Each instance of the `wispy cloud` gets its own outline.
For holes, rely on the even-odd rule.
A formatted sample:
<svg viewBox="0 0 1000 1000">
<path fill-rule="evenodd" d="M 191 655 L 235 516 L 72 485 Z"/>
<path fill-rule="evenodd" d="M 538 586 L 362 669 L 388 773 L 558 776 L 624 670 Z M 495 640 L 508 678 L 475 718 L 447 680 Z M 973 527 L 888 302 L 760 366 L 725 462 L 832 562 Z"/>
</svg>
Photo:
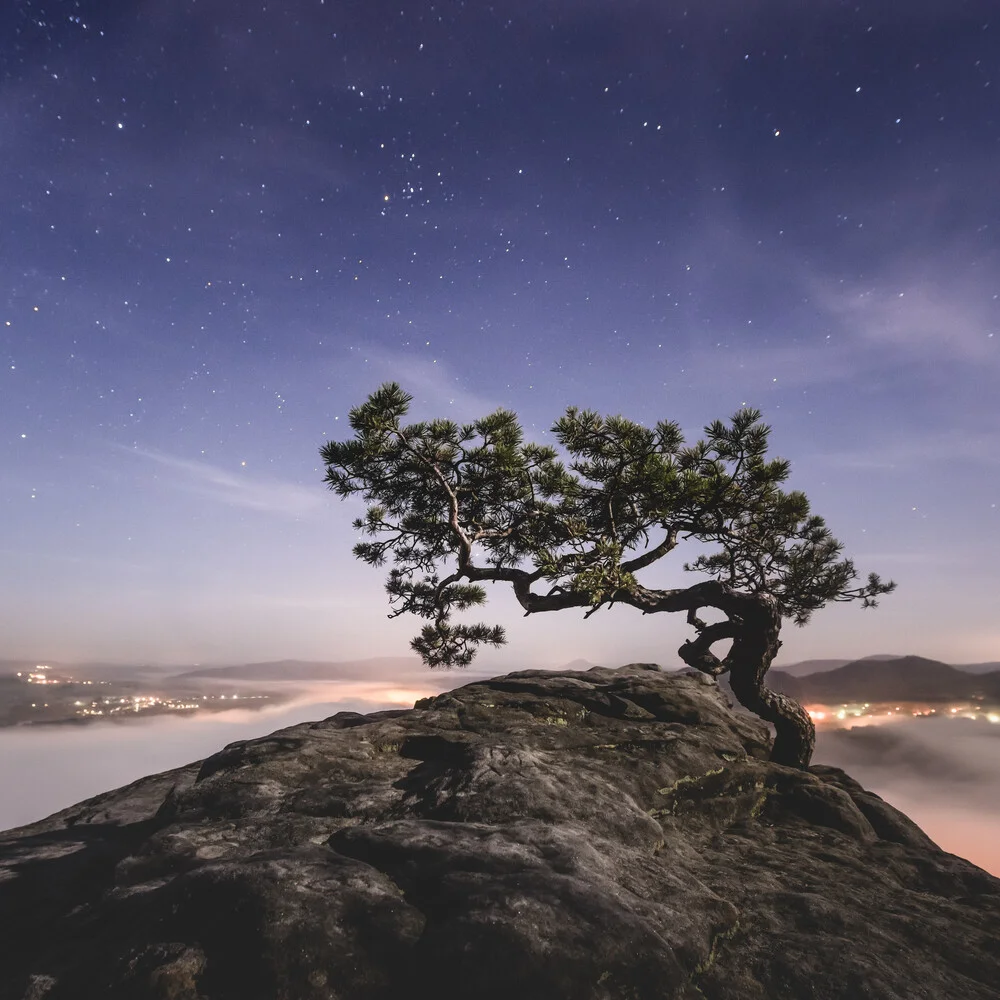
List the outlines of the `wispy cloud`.
<svg viewBox="0 0 1000 1000">
<path fill-rule="evenodd" d="M 316 512 L 323 506 L 325 498 L 321 490 L 279 480 L 256 477 L 242 473 L 237 474 L 209 463 L 193 460 L 152 449 L 122 447 L 121 450 L 153 463 L 169 474 L 168 483 L 176 488 L 227 505 L 299 518 Z"/>
<path fill-rule="evenodd" d="M 684 257 L 691 265 L 683 280 L 693 303 L 717 297 L 731 303 L 731 322 L 697 330 L 686 353 L 677 357 L 684 376 L 677 380 L 693 387 L 718 384 L 720 378 L 748 386 L 810 386 L 850 381 L 860 376 L 905 370 L 930 374 L 976 369 L 1000 372 L 1000 301 L 995 284 L 996 255 L 979 232 L 955 231 L 953 216 L 969 191 L 982 188 L 985 167 L 977 161 L 964 166 L 960 181 L 942 186 L 929 206 L 926 189 L 900 198 L 899 211 L 890 213 L 876 200 L 858 211 L 875 220 L 863 239 L 845 228 L 841 243 L 822 256 L 800 243 L 759 239 L 762 223 L 752 224 L 721 208 L 708 215 L 695 238 L 684 245 Z"/>
<path fill-rule="evenodd" d="M 817 460 L 828 466 L 859 471 L 906 471 L 943 463 L 959 463 L 994 466 L 1000 465 L 1000 427 L 973 432 L 956 429 L 925 435 L 915 439 L 885 440 L 870 440 L 861 448 L 827 453 L 817 456 Z"/>
<path fill-rule="evenodd" d="M 785 387 L 827 384 L 851 380 L 866 373 L 893 372 L 910 369 L 955 371 L 955 367 L 1000 370 L 1000 305 L 984 292 L 958 282 L 950 286 L 917 280 L 902 281 L 885 274 L 869 282 L 848 284 L 827 275 L 802 276 L 801 290 L 810 299 L 817 314 L 816 330 L 796 341 L 767 344 L 753 339 L 741 350 L 740 341 L 727 338 L 727 350 L 699 347 L 689 357 L 686 376 L 690 384 L 717 384 L 720 375 L 739 380 L 742 385 L 773 384 Z"/>
<path fill-rule="evenodd" d="M 911 275 L 905 281 L 886 276 L 875 282 L 846 284 L 825 279 L 812 281 L 812 290 L 818 305 L 835 320 L 855 346 L 865 346 L 880 353 L 889 352 L 903 360 L 928 361 L 940 359 L 972 363 L 1000 364 L 1000 324 L 997 317 L 997 302 L 984 300 L 982 291 L 968 288 L 957 282 L 948 285 L 916 279 Z"/>
<path fill-rule="evenodd" d="M 432 416 L 445 416 L 462 421 L 478 419 L 501 406 L 500 402 L 464 388 L 461 379 L 444 359 L 431 359 L 400 351 L 390 351 L 373 344 L 365 344 L 358 347 L 369 370 L 373 372 L 372 391 L 382 382 L 394 381 L 413 396 L 416 409 L 425 410 Z"/>
</svg>

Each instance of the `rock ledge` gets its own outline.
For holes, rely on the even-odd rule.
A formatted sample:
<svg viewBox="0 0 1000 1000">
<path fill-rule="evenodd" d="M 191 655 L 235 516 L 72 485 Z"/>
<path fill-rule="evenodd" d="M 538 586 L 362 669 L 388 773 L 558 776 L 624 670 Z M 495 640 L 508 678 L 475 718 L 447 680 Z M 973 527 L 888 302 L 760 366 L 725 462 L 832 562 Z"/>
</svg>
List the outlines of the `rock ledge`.
<svg viewBox="0 0 1000 1000">
<path fill-rule="evenodd" d="M 803 773 L 766 762 L 769 740 L 764 724 L 733 711 L 711 678 L 635 663 L 617 670 L 521 671 L 422 700 L 412 710 L 338 715 L 230 746 L 201 762 L 135 782 L 0 837 L 0 923 L 3 927 L 1 1000 L 371 1000 L 412 997 L 542 1000 L 839 998 L 994 1000 L 1000 996 L 1000 880 L 937 848 L 913 822 L 837 769 L 819 766 Z"/>
</svg>

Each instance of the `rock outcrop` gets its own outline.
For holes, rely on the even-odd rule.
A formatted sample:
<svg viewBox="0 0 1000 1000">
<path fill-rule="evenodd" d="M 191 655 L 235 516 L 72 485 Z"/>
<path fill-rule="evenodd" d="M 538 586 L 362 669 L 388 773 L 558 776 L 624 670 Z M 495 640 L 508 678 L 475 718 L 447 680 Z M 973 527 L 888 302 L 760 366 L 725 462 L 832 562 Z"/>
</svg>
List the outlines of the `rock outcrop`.
<svg viewBox="0 0 1000 1000">
<path fill-rule="evenodd" d="M 135 782 L 0 837 L 0 998 L 18 1000 L 384 1000 L 399 998 L 522 1000 L 715 998 L 719 1000 L 996 999 L 1000 994 L 1000 880 L 936 847 L 915 824 L 841 771 L 820 765 L 801 772 L 766 762 L 770 736 L 759 721 L 732 711 L 712 678 L 632 664 L 619 670 L 512 673 L 418 702 L 413 710 L 338 715 L 230 746 L 202 762 Z"/>
</svg>

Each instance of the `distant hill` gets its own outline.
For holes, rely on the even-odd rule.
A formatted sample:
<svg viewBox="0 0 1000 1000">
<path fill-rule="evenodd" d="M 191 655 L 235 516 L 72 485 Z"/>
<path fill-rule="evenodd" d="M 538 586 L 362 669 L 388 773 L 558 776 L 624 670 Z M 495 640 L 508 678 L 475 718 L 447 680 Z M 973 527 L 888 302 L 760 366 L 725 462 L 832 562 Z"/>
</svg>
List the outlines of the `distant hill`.
<svg viewBox="0 0 1000 1000">
<path fill-rule="evenodd" d="M 816 672 L 804 671 L 800 676 L 790 671 L 796 667 L 831 661 L 815 660 L 771 669 L 767 675 L 767 686 L 804 703 L 833 704 L 860 702 L 877 703 L 912 701 L 936 703 L 970 699 L 978 695 L 995 704 L 1000 702 L 1000 669 L 977 673 L 933 660 L 916 656 L 885 658 L 880 656 L 845 662 L 837 668 Z M 732 697 L 727 674 L 719 678 L 720 686 Z"/>
<path fill-rule="evenodd" d="M 833 670 L 851 662 L 850 658 L 839 658 L 835 659 L 811 659 L 794 663 L 775 665 L 767 676 L 772 677 L 778 671 L 788 675 L 797 677 L 815 673 Z"/>
<path fill-rule="evenodd" d="M 781 678 L 781 671 L 772 670 L 768 675 L 770 685 L 798 699 L 826 704 L 848 702 L 885 702 L 897 700 L 939 702 L 983 696 L 992 701 L 1000 701 L 1000 672 L 972 673 L 941 662 L 916 656 L 906 656 L 895 659 L 868 659 L 854 661 L 832 670 L 795 677 Z"/>
<path fill-rule="evenodd" d="M 831 658 L 829 659 L 811 659 L 788 664 L 782 663 L 776 664 L 774 668 L 796 677 L 805 675 L 833 670 L 853 662 L 850 658 Z M 902 654 L 874 654 L 862 658 L 863 661 L 882 660 L 894 660 L 903 658 Z M 999 663 L 996 669 L 1000 669 Z"/>
<path fill-rule="evenodd" d="M 583 658 L 577 658 L 556 668 L 561 671 L 586 671 L 597 665 Z"/>
<path fill-rule="evenodd" d="M 996 672 L 1000 671 L 1000 661 L 990 661 L 992 662 L 956 665 L 957 669 L 967 672 L 976 674 Z"/>
<path fill-rule="evenodd" d="M 109 679 L 116 680 L 125 677 L 135 677 L 169 672 L 170 668 L 145 664 L 113 664 L 102 662 L 78 663 L 67 663 L 44 658 L 26 659 L 8 659 L 0 660 L 0 676 L 15 675 L 19 672 L 31 671 L 38 665 L 47 665 L 54 676 L 61 677 L 72 676 L 93 679 Z"/>
<path fill-rule="evenodd" d="M 287 660 L 204 668 L 184 672 L 171 677 L 172 682 L 180 679 L 282 681 L 356 680 L 375 679 L 386 676 L 413 673 L 426 669 L 417 657 L 375 657 L 358 660 L 330 662 Z"/>
</svg>

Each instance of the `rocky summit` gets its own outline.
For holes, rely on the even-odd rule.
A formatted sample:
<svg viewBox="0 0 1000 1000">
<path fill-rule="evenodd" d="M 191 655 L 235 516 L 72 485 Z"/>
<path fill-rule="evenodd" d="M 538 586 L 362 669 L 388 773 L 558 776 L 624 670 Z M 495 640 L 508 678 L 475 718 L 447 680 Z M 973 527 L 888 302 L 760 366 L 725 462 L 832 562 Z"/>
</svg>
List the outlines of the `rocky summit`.
<svg viewBox="0 0 1000 1000">
<path fill-rule="evenodd" d="M 457 688 L 404 710 L 362 715 L 347 712 L 227 747 L 204 761 L 138 781 L 0 837 L 0 996 L 17 1000 L 394 1000 L 401 997 L 476 1000 L 669 1000 L 1000 998 L 1000 880 L 935 846 L 913 822 L 839 770 L 818 765 L 805 772 L 768 763 L 769 731 L 756 719 L 734 712 L 712 678 L 635 663 L 617 670 L 523 671 Z"/>
</svg>

